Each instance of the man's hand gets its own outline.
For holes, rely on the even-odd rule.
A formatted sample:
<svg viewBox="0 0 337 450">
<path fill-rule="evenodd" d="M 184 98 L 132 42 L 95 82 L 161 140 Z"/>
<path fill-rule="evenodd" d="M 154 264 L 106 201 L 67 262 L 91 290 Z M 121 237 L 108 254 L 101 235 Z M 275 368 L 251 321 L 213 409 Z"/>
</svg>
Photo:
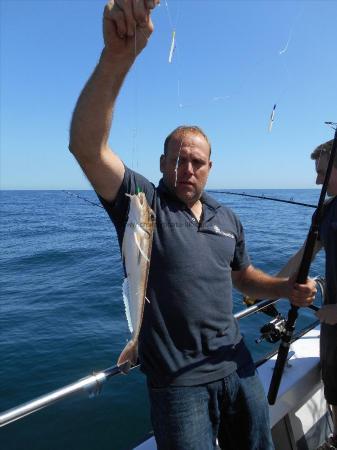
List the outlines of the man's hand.
<svg viewBox="0 0 337 450">
<path fill-rule="evenodd" d="M 159 3 L 159 0 L 110 0 L 104 9 L 103 22 L 103 30 L 105 50 L 110 53 L 113 57 L 134 59 L 143 49 L 146 45 L 153 31 L 153 24 L 150 17 L 150 10 Z"/>
<path fill-rule="evenodd" d="M 250 307 L 261 301 L 263 299 L 255 298 L 257 297 L 252 297 L 247 295 L 243 295 L 242 298 L 244 304 L 248 307 Z"/>
<path fill-rule="evenodd" d="M 299 284 L 295 282 L 296 276 L 291 276 L 288 281 L 288 291 L 287 296 L 292 304 L 298 307 L 307 307 L 313 303 L 317 290 L 315 280 L 308 278 L 305 284 Z"/>
<path fill-rule="evenodd" d="M 320 310 L 315 313 L 317 317 L 318 317 L 321 323 L 325 323 L 331 325 L 336 325 L 337 323 L 337 304 L 327 304 L 329 305 L 324 305 Z"/>
</svg>

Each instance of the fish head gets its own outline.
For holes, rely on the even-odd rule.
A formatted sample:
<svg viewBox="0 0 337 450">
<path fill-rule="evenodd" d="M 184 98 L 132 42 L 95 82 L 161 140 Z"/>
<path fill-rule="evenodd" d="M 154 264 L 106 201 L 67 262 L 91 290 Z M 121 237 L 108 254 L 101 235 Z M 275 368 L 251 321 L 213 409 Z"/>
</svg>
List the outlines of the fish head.
<svg viewBox="0 0 337 450">
<path fill-rule="evenodd" d="M 150 231 L 152 230 L 155 217 L 154 213 L 148 204 L 145 193 L 144 192 L 140 192 L 132 195 L 126 194 L 130 197 L 129 220 L 135 224 L 138 224 Z"/>
<path fill-rule="evenodd" d="M 136 213 L 136 217 L 141 218 L 144 213 L 148 208 L 148 203 L 145 194 L 146 193 L 140 192 L 139 193 L 131 195 L 129 194 L 125 194 L 130 197 L 130 212 Z"/>
</svg>

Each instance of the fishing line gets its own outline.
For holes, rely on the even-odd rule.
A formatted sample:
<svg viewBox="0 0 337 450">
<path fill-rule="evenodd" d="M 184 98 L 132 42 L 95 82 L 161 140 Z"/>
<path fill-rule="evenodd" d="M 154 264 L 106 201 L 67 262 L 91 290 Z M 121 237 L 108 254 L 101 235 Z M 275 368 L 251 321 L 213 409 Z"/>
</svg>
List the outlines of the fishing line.
<svg viewBox="0 0 337 450">
<path fill-rule="evenodd" d="M 292 30 L 291 28 L 289 35 L 288 40 L 285 47 L 280 52 L 279 50 L 279 55 L 285 54 L 288 49 L 288 47 L 292 39 Z"/>
<path fill-rule="evenodd" d="M 207 103 L 212 103 L 226 100 L 231 97 L 227 95 L 217 95 L 207 99 L 196 102 L 183 102 L 183 96 L 182 67 L 181 61 L 180 48 L 177 44 L 176 35 L 177 37 L 176 31 L 178 28 L 178 24 L 181 18 L 181 2 L 178 2 L 178 6 L 177 15 L 175 22 L 172 19 L 172 15 L 170 12 L 168 2 L 169 1 L 165 0 L 165 6 L 167 11 L 170 27 L 172 31 L 172 37 L 170 50 L 169 57 L 169 63 L 171 63 L 173 58 L 172 52 L 174 55 L 174 59 L 177 66 L 178 77 L 177 78 L 177 87 L 178 105 L 179 109 L 192 107 L 201 106 Z"/>
<path fill-rule="evenodd" d="M 139 168 L 139 164 L 137 148 L 138 131 L 139 125 L 138 127 L 139 106 L 138 108 L 139 102 L 139 91 L 138 87 L 139 83 L 138 70 L 134 67 L 134 85 L 133 108 L 133 119 L 134 125 L 132 129 L 132 136 L 131 159 L 131 169 Z M 150 37 L 145 33 L 143 29 L 139 27 L 137 29 L 137 24 L 135 24 L 134 37 L 134 53 L 135 61 L 137 58 L 137 47 L 138 43 L 137 38 L 137 33 L 142 34 L 147 41 Z"/>
<path fill-rule="evenodd" d="M 178 2 L 178 8 L 175 22 L 172 18 L 168 1 L 164 0 L 165 8 L 167 12 L 169 27 L 171 31 L 171 44 L 170 44 L 168 61 L 170 64 L 175 63 L 177 70 L 177 88 L 178 108 L 180 109 L 188 107 L 203 106 L 206 102 L 211 103 L 216 102 L 220 100 L 226 100 L 229 96 L 215 96 L 210 99 L 204 100 L 197 102 L 184 102 L 183 99 L 184 86 L 182 74 L 182 64 L 181 62 L 182 58 L 180 52 L 180 48 L 177 42 L 177 34 L 178 24 L 181 18 L 181 2 Z"/>
<path fill-rule="evenodd" d="M 177 65 L 178 69 L 177 92 L 178 90 L 178 104 L 179 108 L 189 108 L 200 107 L 207 104 L 212 104 L 220 102 L 225 102 L 235 96 L 242 91 L 242 87 L 247 83 L 248 77 L 243 79 L 239 85 L 232 94 L 224 94 L 216 95 L 195 101 L 190 102 L 186 102 L 182 100 L 183 96 L 183 85 L 181 73 L 181 59 L 179 47 L 176 41 L 176 37 L 177 23 L 174 27 L 174 25 L 167 0 L 165 0 L 165 5 L 167 12 L 171 30 L 172 32 L 172 36 L 174 35 L 175 45 L 175 57 L 174 59 Z M 264 58 L 258 60 L 253 66 L 253 72 L 254 71 L 268 58 Z M 252 74 L 252 70 L 249 70 L 250 78 Z M 171 46 L 172 50 L 173 37 L 172 37 Z M 179 18 L 180 20 L 180 13 Z"/>
<path fill-rule="evenodd" d="M 170 10 L 169 5 L 167 0 L 165 0 L 165 10 L 166 8 L 169 23 L 172 33 L 171 45 L 169 55 L 169 62 L 172 63 L 173 54 L 174 52 L 179 74 L 177 82 L 178 102 L 179 108 L 188 108 L 199 107 L 204 105 L 227 101 L 241 92 L 243 87 L 252 76 L 252 70 L 249 70 L 249 77 L 245 78 L 235 90 L 230 94 L 215 95 L 206 99 L 202 99 L 198 101 L 186 102 L 182 101 L 183 95 L 183 86 L 180 67 L 181 68 L 179 50 L 179 46 L 177 46 L 176 37 L 177 24 L 174 24 Z M 277 54 L 281 59 L 281 63 L 285 77 L 284 87 L 281 89 L 279 94 L 273 104 L 268 123 L 268 131 L 271 132 L 277 115 L 277 108 L 280 101 L 284 96 L 287 90 L 291 78 L 285 57 L 292 43 L 294 35 L 294 30 L 297 23 L 303 12 L 303 5 L 299 10 L 289 30 L 285 45 L 279 50 L 278 49 Z M 262 63 L 268 60 L 270 56 L 260 59 L 253 65 L 253 71 L 260 67 Z"/>
<path fill-rule="evenodd" d="M 178 7 L 176 20 L 173 21 L 168 1 L 166 0 L 164 2 L 167 13 L 169 25 L 172 35 L 168 61 L 170 63 L 175 63 L 176 65 L 178 74 L 177 79 L 177 87 L 178 107 L 179 109 L 188 108 L 199 107 L 208 104 L 219 103 L 217 102 L 227 101 L 231 96 L 227 94 L 225 95 L 215 95 L 211 97 L 197 101 L 187 102 L 183 101 L 184 86 L 182 74 L 182 64 L 181 62 L 182 58 L 180 52 L 180 48 L 177 42 L 177 34 L 178 24 L 181 18 L 181 2 L 178 2 Z"/>
<path fill-rule="evenodd" d="M 133 105 L 134 113 L 132 135 L 132 147 L 131 166 L 134 171 L 135 167 L 136 147 L 137 146 L 138 124 L 138 77 L 137 75 L 138 73 L 136 69 L 134 72 L 134 96 L 133 100 L 134 106 Z M 137 26 L 135 23 L 134 40 L 134 55 L 136 61 L 137 49 Z M 137 162 L 137 169 L 138 167 L 138 160 Z M 143 30 L 138 30 L 141 31 Z"/>
<path fill-rule="evenodd" d="M 171 42 L 168 60 L 169 64 L 171 64 L 173 60 L 173 55 L 176 55 L 175 59 L 177 62 L 178 69 L 177 86 L 178 104 L 178 108 L 182 108 L 183 104 L 181 98 L 181 78 L 180 76 L 181 72 L 180 68 L 181 68 L 179 56 L 179 52 L 177 51 L 176 36 L 177 23 L 180 18 L 180 1 L 177 6 L 179 6 L 176 23 L 176 27 L 174 24 L 167 0 L 164 0 L 164 2 L 167 13 L 169 24 L 172 34 Z M 180 161 L 181 152 L 186 132 L 186 130 L 182 130 L 178 153 L 174 170 L 175 177 L 174 186 L 176 188 L 178 180 L 178 172 Z"/>
<path fill-rule="evenodd" d="M 293 36 L 293 31 L 299 19 L 302 15 L 304 6 L 302 5 L 299 10 L 296 17 L 295 18 L 292 25 L 291 26 L 288 34 L 288 38 L 285 47 L 281 50 L 279 51 L 279 55 L 281 55 L 287 52 L 288 50 L 288 48 L 292 40 Z"/>
<path fill-rule="evenodd" d="M 169 8 L 167 0 L 164 1 L 164 2 L 167 13 L 168 18 L 171 30 L 174 31 L 175 29 L 175 27 L 174 27 L 172 18 Z"/>
<path fill-rule="evenodd" d="M 176 28 L 174 25 L 168 4 L 167 0 L 164 1 L 167 13 L 169 24 L 172 34 L 171 44 L 169 54 L 168 62 L 172 63 L 173 58 L 173 54 L 176 53 Z M 180 156 L 183 143 L 183 140 L 185 136 L 185 131 L 186 130 L 182 131 L 182 135 L 179 147 L 179 151 L 178 153 L 174 171 L 175 175 L 175 179 L 174 186 L 175 188 L 177 185 L 178 175 L 178 171 L 180 160 Z M 178 107 L 180 108 L 182 107 L 181 96 L 181 84 L 179 76 L 177 81 L 178 85 Z M 136 31 L 135 33 L 135 58 L 136 56 L 137 45 L 136 38 Z M 136 146 L 135 142 L 136 138 L 136 133 L 134 134 L 133 150 Z M 140 32 L 147 38 L 143 30 L 139 29 Z M 135 108 L 139 108 L 137 103 L 135 100 Z M 180 8 L 178 11 L 179 13 L 178 18 L 180 18 Z"/>
<path fill-rule="evenodd" d="M 291 26 L 288 34 L 288 38 L 284 47 L 280 50 L 279 50 L 278 54 L 281 59 L 283 67 L 283 70 L 286 75 L 286 81 L 284 86 L 277 98 L 274 104 L 269 120 L 268 131 L 271 132 L 273 127 L 275 116 L 277 106 L 280 100 L 284 95 L 288 88 L 290 80 L 290 73 L 288 67 L 286 63 L 285 55 L 288 51 L 288 50 L 293 38 L 293 32 L 294 28 L 303 12 L 303 4 L 297 14 Z"/>
</svg>

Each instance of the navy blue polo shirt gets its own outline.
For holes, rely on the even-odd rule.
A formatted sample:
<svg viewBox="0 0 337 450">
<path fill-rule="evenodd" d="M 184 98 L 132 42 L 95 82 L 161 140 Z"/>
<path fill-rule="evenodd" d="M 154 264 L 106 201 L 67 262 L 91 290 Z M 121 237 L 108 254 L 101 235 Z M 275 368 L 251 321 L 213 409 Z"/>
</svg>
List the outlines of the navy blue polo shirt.
<svg viewBox="0 0 337 450">
<path fill-rule="evenodd" d="M 326 269 L 325 273 L 326 283 L 326 294 L 325 303 L 337 303 L 337 195 L 326 208 L 320 228 L 320 239 L 324 247 L 326 256 Z"/>
<path fill-rule="evenodd" d="M 116 228 L 121 247 L 128 213 L 129 199 L 124 193 L 134 194 L 140 190 L 145 193 L 149 204 L 155 212 L 156 220 L 147 290 L 147 297 L 151 303 L 146 302 L 142 327 L 139 342 L 139 354 L 142 370 L 147 376 L 151 385 L 156 387 L 169 385 L 188 386 L 206 383 L 220 379 L 241 367 L 251 364 L 250 355 L 242 340 L 237 322 L 233 317 L 232 288 L 231 271 L 245 269 L 250 263 L 249 257 L 246 251 L 242 225 L 234 213 L 228 208 L 221 205 L 205 193 L 201 196 L 202 208 L 202 216 L 199 223 L 185 204 L 172 194 L 161 180 L 157 188 L 145 178 L 125 167 L 124 181 L 113 204 L 101 200 Z"/>
</svg>

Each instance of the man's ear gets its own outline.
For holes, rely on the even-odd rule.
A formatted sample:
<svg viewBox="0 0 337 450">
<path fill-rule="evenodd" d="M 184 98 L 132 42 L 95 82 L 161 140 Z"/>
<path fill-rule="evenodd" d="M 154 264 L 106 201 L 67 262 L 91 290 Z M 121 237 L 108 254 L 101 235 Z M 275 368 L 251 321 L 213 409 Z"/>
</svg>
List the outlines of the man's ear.
<svg viewBox="0 0 337 450">
<path fill-rule="evenodd" d="M 212 161 L 209 161 L 209 171 L 212 167 Z"/>
<path fill-rule="evenodd" d="M 164 172 L 165 156 L 163 153 L 160 157 L 160 172 L 162 173 Z"/>
</svg>

